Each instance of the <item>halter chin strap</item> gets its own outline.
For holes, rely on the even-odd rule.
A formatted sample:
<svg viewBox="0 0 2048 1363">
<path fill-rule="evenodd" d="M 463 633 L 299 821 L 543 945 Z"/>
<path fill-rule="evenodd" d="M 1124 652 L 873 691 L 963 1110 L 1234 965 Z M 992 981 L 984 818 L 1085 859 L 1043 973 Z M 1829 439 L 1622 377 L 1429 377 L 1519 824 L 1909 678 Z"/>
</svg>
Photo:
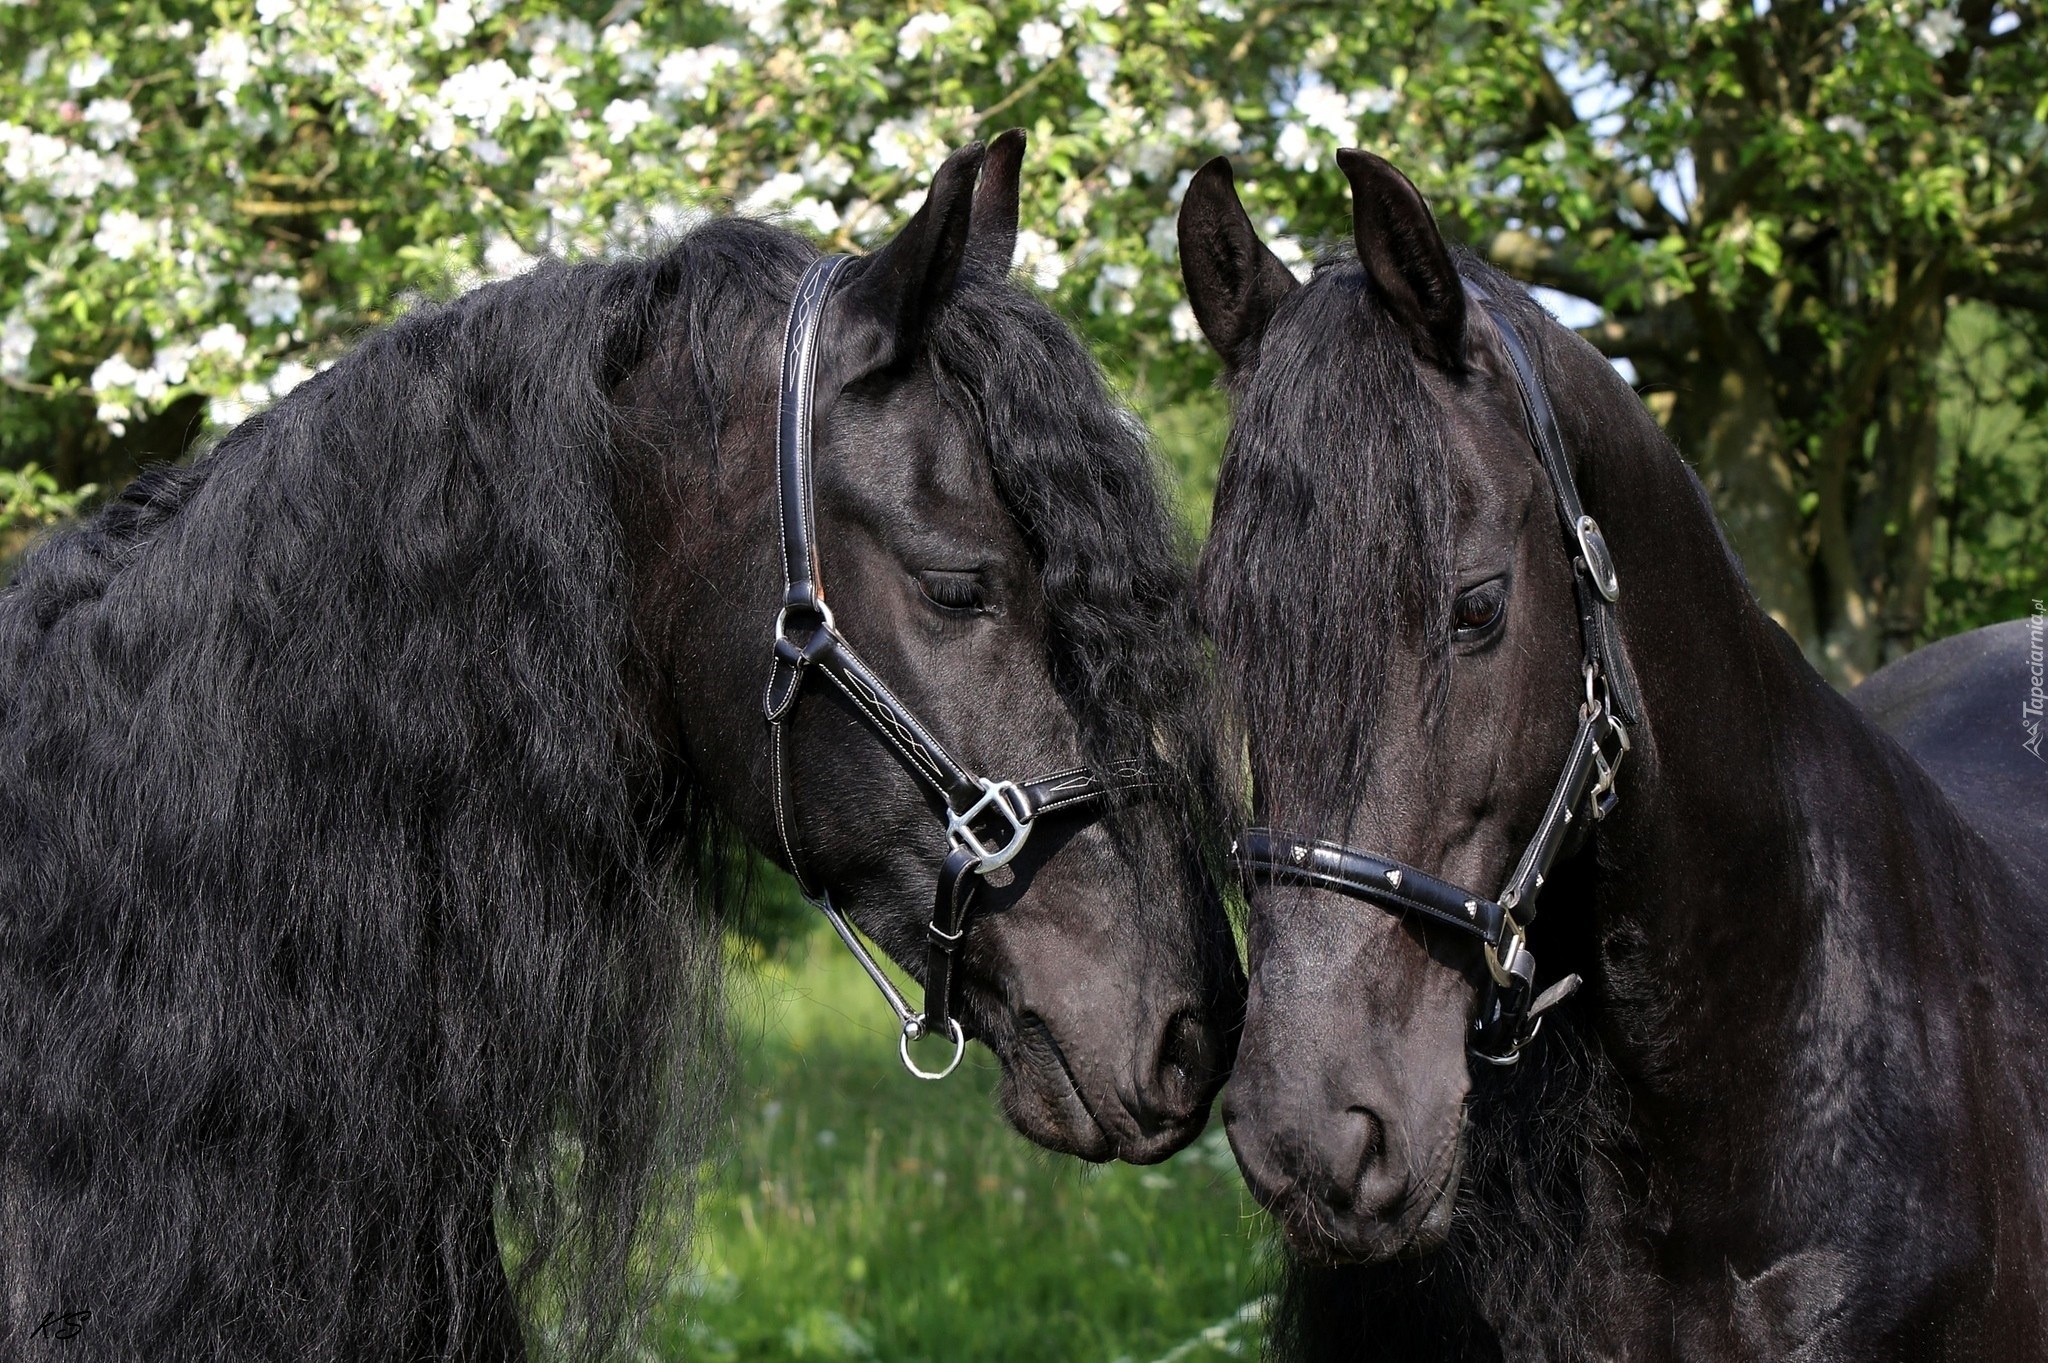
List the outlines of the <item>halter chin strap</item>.
<svg viewBox="0 0 2048 1363">
<path fill-rule="evenodd" d="M 1530 435 L 1550 477 L 1562 528 L 1573 555 L 1574 583 L 1581 628 L 1585 690 L 1578 730 L 1536 831 L 1497 897 L 1480 896 L 1392 858 L 1264 828 L 1248 828 L 1232 845 L 1232 855 L 1246 878 L 1312 886 L 1365 901 L 1395 914 L 1411 913 L 1478 940 L 1488 971 L 1470 1045 L 1475 1056 L 1497 1065 L 1513 1064 L 1540 1027 L 1543 1012 L 1573 994 L 1581 981 L 1575 974 L 1534 995 L 1535 962 L 1525 939 L 1539 892 L 1582 807 L 1592 823 L 1605 818 L 1618 799 L 1616 777 L 1641 714 L 1638 688 L 1624 652 L 1614 608 L 1620 591 L 1614 563 L 1596 522 L 1584 509 L 1546 390 L 1521 335 L 1502 305 L 1483 285 L 1466 277 L 1465 292 L 1490 317 L 1513 367 Z"/>
<path fill-rule="evenodd" d="M 898 1047 L 906 1068 L 919 1078 L 936 1079 L 951 1073 L 964 1053 L 965 1037 L 954 1014 L 955 959 L 984 876 L 1008 864 L 1023 849 L 1039 817 L 1099 807 L 1112 787 L 1085 766 L 1022 782 L 988 779 L 961 765 L 865 663 L 839 631 L 825 597 L 816 545 L 812 457 L 812 430 L 821 317 L 849 257 L 836 255 L 817 260 L 802 277 L 788 315 L 781 363 L 777 461 L 777 497 L 786 588 L 774 625 L 773 660 L 763 706 L 770 729 L 776 826 L 786 860 L 806 898 L 822 912 L 897 1014 L 903 1032 Z M 805 872 L 795 821 L 793 773 L 788 751 L 789 722 L 811 676 L 824 677 L 850 702 L 856 715 L 942 803 L 949 850 L 939 872 L 933 915 L 928 925 L 924 1009 L 916 1011 L 891 981 L 824 886 L 815 886 Z M 943 1070 L 924 1071 L 910 1058 L 910 1042 L 932 1033 L 950 1039 L 955 1050 Z M 1112 771 L 1115 789 L 1147 784 L 1144 770 L 1132 766 Z"/>
</svg>

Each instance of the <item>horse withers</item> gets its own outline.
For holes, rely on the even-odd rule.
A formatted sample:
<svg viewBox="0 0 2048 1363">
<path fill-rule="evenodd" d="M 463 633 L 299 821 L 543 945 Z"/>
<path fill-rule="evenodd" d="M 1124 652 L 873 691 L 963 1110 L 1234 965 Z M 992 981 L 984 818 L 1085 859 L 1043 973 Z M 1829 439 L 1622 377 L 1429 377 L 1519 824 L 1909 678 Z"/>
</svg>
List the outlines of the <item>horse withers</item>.
<svg viewBox="0 0 2048 1363">
<path fill-rule="evenodd" d="M 1236 408 L 1199 587 L 1246 728 L 1257 828 L 1238 842 L 1250 883 L 1250 1004 L 1225 1118 L 1247 1182 L 1285 1228 L 1292 1263 L 1275 1322 L 1277 1356 L 1420 1359 L 1994 1359 L 2048 1353 L 2048 983 L 2039 945 L 2048 935 L 2048 774 L 2020 749 L 2009 660 L 1996 686 L 1930 662 L 1868 683 L 1865 705 L 1897 723 L 1912 753 L 1824 683 L 1753 600 L 1698 482 L 1612 367 L 1496 271 L 1446 245 L 1419 193 L 1382 159 L 1347 151 L 1357 251 L 1299 284 L 1257 237 L 1220 162 L 1196 175 L 1180 213 L 1181 256 L 1195 315 L 1223 357 Z"/>
<path fill-rule="evenodd" d="M 1002 1110 L 1027 1137 L 1088 1159 L 1159 1160 L 1196 1135 L 1227 1066 L 1244 987 L 1205 857 L 1206 721 L 1187 569 L 1149 453 L 1074 335 L 1008 276 L 1022 135 L 951 156 L 902 233 L 793 310 L 817 253 L 794 233 L 744 219 L 706 222 L 651 259 L 541 269 L 405 317 L 181 467 L 149 471 L 95 516 L 34 549 L 0 606 L 0 1355 L 137 1359 L 516 1358 L 539 1330 L 566 1356 L 610 1356 L 673 1256 L 725 1076 L 719 946 L 746 844 L 786 864 L 915 972 L 928 960 L 936 880 L 973 836 L 996 848 L 951 877 L 973 913 L 948 931 L 946 1012 L 1002 1062 Z M 792 311 L 806 316 L 803 461 L 781 431 Z M 789 579 L 789 480 L 804 500 L 811 609 Z M 834 682 L 768 693 L 792 651 Z M 36 1333 L 49 1312 L 90 1314 L 60 1345 Z M 1063 810 L 1041 774 L 1100 798 Z M 922 759 L 962 777 L 935 790 Z"/>
</svg>

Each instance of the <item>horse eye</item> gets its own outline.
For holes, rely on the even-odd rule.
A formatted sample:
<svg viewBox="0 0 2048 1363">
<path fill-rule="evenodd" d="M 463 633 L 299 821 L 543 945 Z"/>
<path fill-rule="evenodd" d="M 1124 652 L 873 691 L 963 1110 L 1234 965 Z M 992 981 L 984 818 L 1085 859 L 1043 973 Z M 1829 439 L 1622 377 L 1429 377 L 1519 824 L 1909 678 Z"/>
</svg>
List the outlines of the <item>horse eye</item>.
<svg viewBox="0 0 2048 1363">
<path fill-rule="evenodd" d="M 1498 578 L 1463 593 L 1457 599 L 1454 606 L 1454 616 L 1458 634 L 1462 637 L 1470 638 L 1491 629 L 1503 616 L 1505 605 L 1504 587 Z"/>
<path fill-rule="evenodd" d="M 969 572 L 925 571 L 917 575 L 921 591 L 930 602 L 944 610 L 956 612 L 980 612 L 987 608 L 983 584 L 977 574 Z"/>
</svg>

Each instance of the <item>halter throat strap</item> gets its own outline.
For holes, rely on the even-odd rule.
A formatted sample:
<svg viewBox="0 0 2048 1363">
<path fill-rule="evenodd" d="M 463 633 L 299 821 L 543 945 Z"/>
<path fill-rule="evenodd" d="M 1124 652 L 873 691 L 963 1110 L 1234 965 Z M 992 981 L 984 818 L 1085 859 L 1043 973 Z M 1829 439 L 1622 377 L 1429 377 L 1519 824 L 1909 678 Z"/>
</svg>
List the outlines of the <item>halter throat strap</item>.
<svg viewBox="0 0 2048 1363">
<path fill-rule="evenodd" d="M 1232 845 L 1231 854 L 1246 879 L 1311 886 L 1355 898 L 1396 914 L 1417 913 L 1431 923 L 1477 940 L 1488 969 L 1470 1048 L 1480 1058 L 1496 1065 L 1513 1064 L 1540 1027 L 1543 1013 L 1575 992 L 1580 977 L 1570 974 L 1539 996 L 1534 993 L 1535 963 L 1525 935 L 1536 914 L 1536 897 L 1582 810 L 1591 824 L 1605 818 L 1618 799 L 1616 780 L 1640 714 L 1639 692 L 1622 643 L 1615 609 L 1620 589 L 1614 563 L 1596 522 L 1585 509 L 1540 372 L 1510 314 L 1483 284 L 1468 277 L 1462 280 L 1467 295 L 1490 319 L 1513 368 L 1528 431 L 1550 479 L 1561 526 L 1572 554 L 1586 688 L 1576 734 L 1535 832 L 1497 896 L 1478 895 L 1390 857 L 1263 827 L 1247 829 Z"/>
<path fill-rule="evenodd" d="M 822 912 L 897 1014 L 903 1032 L 898 1046 L 905 1065 L 918 1078 L 944 1078 L 959 1062 L 966 1042 L 954 1012 L 957 959 L 983 879 L 1018 856 L 1040 817 L 1098 812 L 1112 790 L 1146 785 L 1146 772 L 1134 765 L 1113 770 L 1107 782 L 1088 767 L 1075 767 L 1026 781 L 990 780 L 960 762 L 864 661 L 841 632 L 826 599 L 817 538 L 812 443 L 822 316 L 851 258 L 835 254 L 819 259 L 805 272 L 790 306 L 782 348 L 776 452 L 777 504 L 786 591 L 775 617 L 771 668 L 762 703 L 770 734 L 775 823 L 784 858 L 806 899 Z M 935 798 L 945 824 L 949 850 L 939 871 L 928 937 L 923 1009 L 915 1009 L 893 983 L 823 884 L 815 884 L 806 871 L 796 816 L 790 721 L 813 675 L 830 683 L 850 704 L 856 716 Z M 910 1043 L 931 1033 L 952 1041 L 952 1059 L 939 1071 L 925 1071 L 910 1057 Z"/>
</svg>

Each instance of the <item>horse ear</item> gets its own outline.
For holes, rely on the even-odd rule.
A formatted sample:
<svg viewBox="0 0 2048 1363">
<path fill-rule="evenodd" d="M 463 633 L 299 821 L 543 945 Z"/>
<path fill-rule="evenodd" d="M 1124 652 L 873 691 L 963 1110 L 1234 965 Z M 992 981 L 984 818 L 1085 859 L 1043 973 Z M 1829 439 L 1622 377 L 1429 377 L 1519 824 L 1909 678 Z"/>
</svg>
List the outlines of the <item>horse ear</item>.
<svg viewBox="0 0 2048 1363">
<path fill-rule="evenodd" d="M 1463 284 L 1427 202 L 1406 176 L 1384 159 L 1359 149 L 1340 149 L 1336 158 L 1353 189 L 1354 233 L 1358 255 L 1378 295 L 1411 334 L 1419 351 L 1449 368 L 1463 369 L 1466 356 L 1466 298 Z"/>
<path fill-rule="evenodd" d="M 1026 145 L 1026 133 L 1021 129 L 1011 129 L 999 135 L 989 144 L 973 202 L 968 242 L 968 262 L 978 271 L 1000 277 L 1007 274 L 1012 264 L 1018 227 L 1021 165 Z"/>
<path fill-rule="evenodd" d="M 978 141 L 951 154 L 934 175 L 924 202 L 901 232 L 884 246 L 858 262 L 838 301 L 840 322 L 833 375 L 838 387 L 897 366 L 917 351 L 932 312 L 949 296 L 965 256 L 975 184 L 985 156 L 984 146 Z"/>
<path fill-rule="evenodd" d="M 1277 308 L 1300 284 L 1293 274 L 1261 240 L 1236 194 L 1229 159 L 1218 156 L 1202 166 L 1191 180 L 1181 205 L 1177 227 L 1181 268 L 1189 302 L 1203 332 L 1231 372 L 1237 372 L 1255 358 L 1262 335 Z"/>
</svg>

